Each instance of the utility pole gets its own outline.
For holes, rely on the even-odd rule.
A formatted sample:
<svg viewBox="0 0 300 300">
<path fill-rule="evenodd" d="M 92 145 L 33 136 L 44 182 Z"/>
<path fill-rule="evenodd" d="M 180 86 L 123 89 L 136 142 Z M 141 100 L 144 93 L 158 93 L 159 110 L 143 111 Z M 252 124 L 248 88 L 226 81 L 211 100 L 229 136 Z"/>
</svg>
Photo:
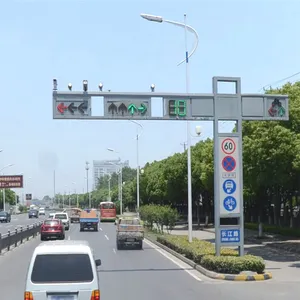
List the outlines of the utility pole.
<svg viewBox="0 0 300 300">
<path fill-rule="evenodd" d="M 183 142 L 185 143 L 180 143 L 183 147 L 185 152 L 186 150 L 187 143 Z"/>
<path fill-rule="evenodd" d="M 53 179 L 54 179 L 53 185 L 54 183 L 54 199 L 52 205 L 53 207 L 56 203 L 55 199 L 56 201 L 56 178 L 55 169 L 54 171 L 54 175 L 53 173 L 54 177 Z"/>
</svg>

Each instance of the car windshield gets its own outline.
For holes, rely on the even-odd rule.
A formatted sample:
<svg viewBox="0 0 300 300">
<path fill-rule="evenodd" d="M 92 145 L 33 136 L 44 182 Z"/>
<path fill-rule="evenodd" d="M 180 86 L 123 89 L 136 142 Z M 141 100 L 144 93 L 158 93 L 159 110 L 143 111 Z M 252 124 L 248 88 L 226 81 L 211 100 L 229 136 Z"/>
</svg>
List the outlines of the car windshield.
<svg viewBox="0 0 300 300">
<path fill-rule="evenodd" d="M 103 203 L 105 204 L 101 204 L 101 209 L 114 209 L 115 207 L 116 206 L 112 203 Z"/>
<path fill-rule="evenodd" d="M 31 281 L 34 283 L 55 283 L 78 282 L 90 282 L 94 279 L 92 267 L 89 255 L 87 254 L 47 254 L 45 255 L 37 255 L 34 264 L 31 277 Z"/>
<path fill-rule="evenodd" d="M 29 213 L 37 213 L 37 211 L 35 210 L 30 210 Z"/>
<path fill-rule="evenodd" d="M 120 221 L 121 224 L 134 225 L 140 225 L 140 223 L 139 219 L 121 219 L 121 223 Z"/>
<path fill-rule="evenodd" d="M 46 220 L 45 222 L 44 220 L 44 225 L 51 226 L 56 226 L 60 223 L 59 222 L 58 220 Z"/>
<path fill-rule="evenodd" d="M 0 216 L 6 216 L 6 212 L 2 212 L 4 211 L 0 212 Z"/>
<path fill-rule="evenodd" d="M 58 219 L 67 219 L 67 215 L 65 214 L 55 214 L 55 218 Z"/>
</svg>

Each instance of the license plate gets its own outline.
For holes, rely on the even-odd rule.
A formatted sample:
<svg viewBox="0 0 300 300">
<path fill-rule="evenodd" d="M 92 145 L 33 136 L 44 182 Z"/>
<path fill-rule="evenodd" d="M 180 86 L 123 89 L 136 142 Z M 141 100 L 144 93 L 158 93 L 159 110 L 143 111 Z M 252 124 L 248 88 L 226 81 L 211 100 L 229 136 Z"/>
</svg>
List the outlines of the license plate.
<svg viewBox="0 0 300 300">
<path fill-rule="evenodd" d="M 136 240 L 132 239 L 127 239 L 128 242 L 134 242 Z"/>
<path fill-rule="evenodd" d="M 53 300 L 75 300 L 75 296 L 73 295 L 54 295 L 56 296 L 51 296 L 50 299 Z"/>
<path fill-rule="evenodd" d="M 91 225 L 91 223 L 87 223 L 87 225 Z"/>
</svg>

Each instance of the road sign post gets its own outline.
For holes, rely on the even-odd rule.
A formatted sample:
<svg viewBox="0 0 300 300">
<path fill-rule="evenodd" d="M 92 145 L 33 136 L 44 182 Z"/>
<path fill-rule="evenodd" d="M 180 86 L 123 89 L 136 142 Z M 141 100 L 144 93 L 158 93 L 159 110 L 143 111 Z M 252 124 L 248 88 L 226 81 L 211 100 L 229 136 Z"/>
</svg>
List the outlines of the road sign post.
<svg viewBox="0 0 300 300">
<path fill-rule="evenodd" d="M 220 255 L 221 245 L 238 246 L 240 255 L 244 255 L 244 227 L 243 202 L 242 120 L 256 121 L 289 120 L 288 96 L 284 95 L 264 94 L 241 94 L 241 79 L 237 77 L 213 77 L 213 93 L 207 94 L 188 93 L 183 94 L 167 93 L 126 93 L 86 91 L 79 92 L 71 91 L 57 91 L 57 80 L 54 80 L 53 89 L 53 119 L 117 120 L 172 120 L 176 121 L 203 120 L 210 120 L 214 122 L 214 193 L 215 223 L 216 235 L 215 239 L 216 255 Z M 236 132 L 224 134 L 219 132 L 219 121 L 236 121 Z M 103 97 L 103 113 L 99 115 L 92 115 L 91 97 Z M 218 92 L 218 86 L 220 82 L 234 83 L 236 88 L 234 94 L 223 94 Z M 152 101 L 157 101 L 162 98 L 163 116 L 152 116 Z"/>
</svg>

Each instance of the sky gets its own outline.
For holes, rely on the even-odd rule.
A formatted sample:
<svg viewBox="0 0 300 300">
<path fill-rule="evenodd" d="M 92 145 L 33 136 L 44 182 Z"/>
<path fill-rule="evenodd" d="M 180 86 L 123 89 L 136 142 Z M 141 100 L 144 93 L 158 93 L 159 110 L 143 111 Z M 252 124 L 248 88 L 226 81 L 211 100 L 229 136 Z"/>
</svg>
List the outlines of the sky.
<svg viewBox="0 0 300 300">
<path fill-rule="evenodd" d="M 155 84 L 157 92 L 185 93 L 185 65 L 176 66 L 185 56 L 184 30 L 170 24 L 149 22 L 140 17 L 141 12 L 161 16 L 165 19 L 182 22 L 186 13 L 187 24 L 195 28 L 199 36 L 199 46 L 189 62 L 190 93 L 212 93 L 212 76 L 234 76 L 242 78 L 242 93 L 257 93 L 262 87 L 271 83 L 284 84 L 280 80 L 298 72 L 300 42 L 298 38 L 300 1 L 254 1 L 232 1 L 168 0 L 154 1 L 141 0 L 79 1 L 56 0 L 14 1 L 1 1 L 0 24 L 0 63 L 1 108 L 0 113 L 2 126 L 0 148 L 0 169 L 8 165 L 14 165 L 1 170 L 5 175 L 24 174 L 25 189 L 18 189 L 17 193 L 32 193 L 34 197 L 53 196 L 54 190 L 53 174 L 55 169 L 56 192 L 83 192 L 86 186 L 85 162 L 119 158 L 130 161 L 130 167 L 136 167 L 136 143 L 135 138 L 137 125 L 127 121 L 53 120 L 52 105 L 52 80 L 57 77 L 59 90 L 67 90 L 68 83 L 72 83 L 74 90 L 82 91 L 82 80 L 87 78 L 90 90 L 97 90 L 98 84 L 102 81 L 104 91 L 125 92 L 148 92 L 151 84 Z M 179 121 L 140 121 L 143 129 L 140 139 L 140 165 L 165 158 L 177 152 L 182 152 L 186 136 L 186 123 Z M 203 127 L 201 137 L 192 138 L 192 144 L 212 136 L 212 124 L 208 122 L 191 122 L 190 129 L 193 136 L 195 125 Z M 188 34 L 188 49 L 193 47 L 194 35 Z M 89 189 L 92 189 L 92 167 L 89 172 Z M 106 148 L 115 148 L 120 154 L 109 152 Z M 292 77 L 290 81 L 298 80 L 300 75 Z M 226 130 L 230 130 L 230 125 L 224 124 Z"/>
</svg>

